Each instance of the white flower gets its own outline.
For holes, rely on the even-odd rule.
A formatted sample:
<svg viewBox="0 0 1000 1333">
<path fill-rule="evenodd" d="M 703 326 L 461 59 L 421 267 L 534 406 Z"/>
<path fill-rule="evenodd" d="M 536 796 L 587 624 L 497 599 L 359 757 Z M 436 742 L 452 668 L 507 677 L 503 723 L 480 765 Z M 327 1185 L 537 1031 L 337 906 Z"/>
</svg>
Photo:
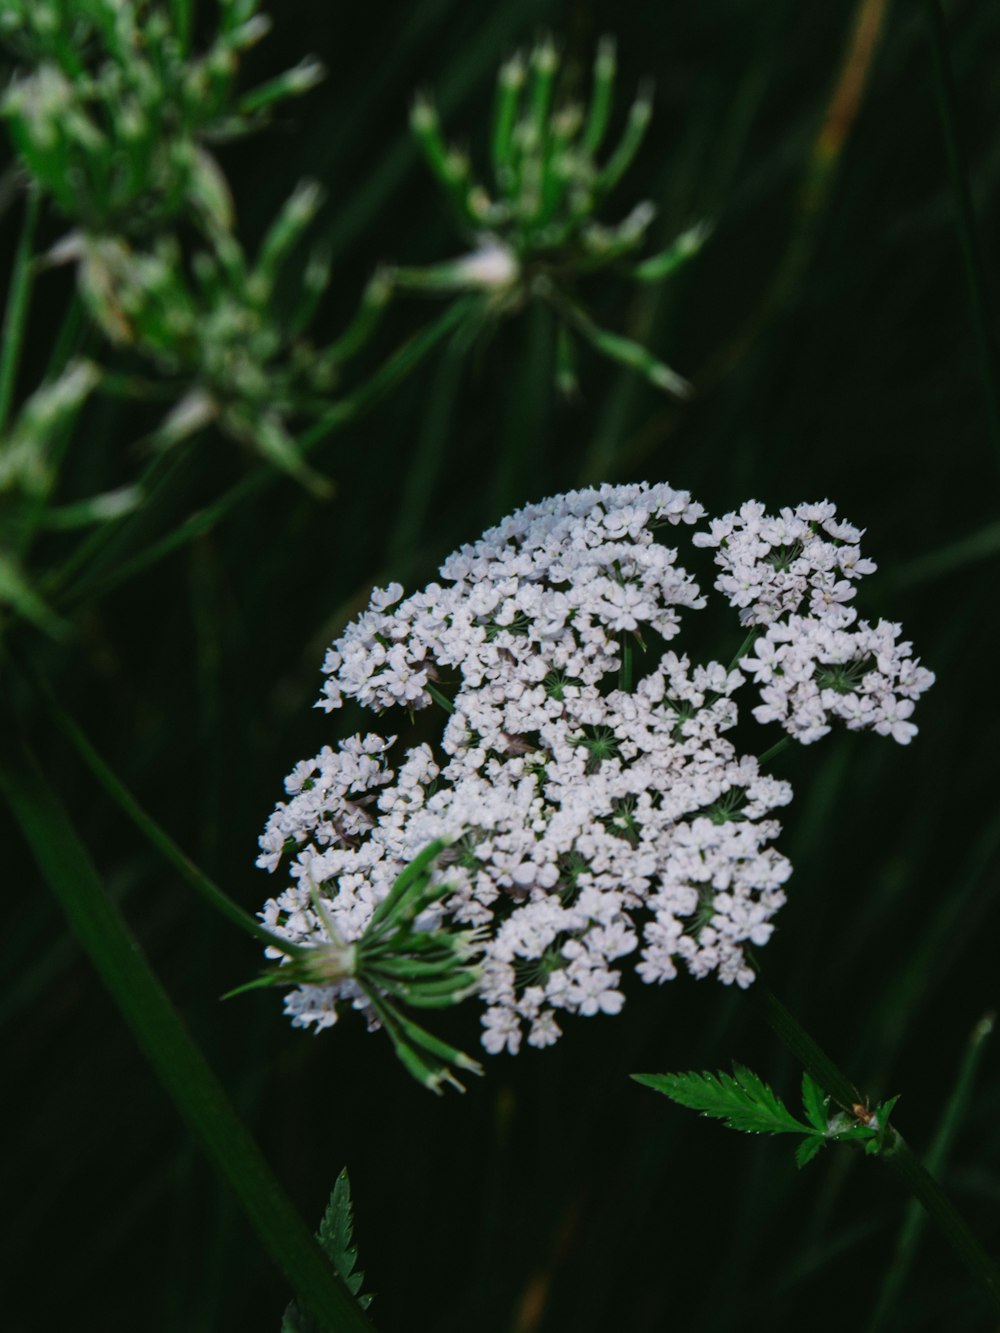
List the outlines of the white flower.
<svg viewBox="0 0 1000 1333">
<path fill-rule="evenodd" d="M 327 652 L 322 707 L 330 712 L 350 698 L 377 711 L 449 705 L 425 743 L 388 758 L 394 740 L 356 735 L 295 766 L 261 839 L 259 865 L 272 872 L 286 861 L 291 881 L 260 913 L 271 931 L 292 943 L 359 942 L 401 870 L 435 839 L 450 844 L 434 865 L 433 883 L 443 889 L 420 920 L 420 929 L 475 927 L 482 952 L 483 1045 L 491 1053 L 519 1051 L 526 1027 L 528 1044 L 543 1048 L 561 1036 L 555 1014 L 614 1015 L 626 1001 L 619 964 L 630 959 L 643 982 L 661 984 L 685 969 L 743 987 L 753 980 L 745 949 L 768 941 L 792 866 L 772 845 L 781 831 L 773 813 L 792 799 L 790 785 L 761 772 L 756 757 L 739 753 L 728 737 L 738 720 L 737 694 L 750 680 L 760 699 L 752 714 L 809 745 L 838 723 L 910 742 L 914 702 L 933 681 L 892 622 L 860 623 L 850 603 L 858 579 L 875 568 L 859 554 L 859 534 L 826 501 L 769 514 L 754 500 L 693 534 L 693 545 L 714 548 L 720 589 L 758 634 L 735 670 L 719 662 L 695 663 L 671 647 L 687 616 L 706 604 L 697 584 L 657 533 L 697 524 L 704 512 L 688 495 L 663 484 L 592 487 L 528 505 L 446 559 L 436 582 L 406 597 L 398 583 L 381 590 Z M 345 1003 L 378 1024 L 368 994 L 349 977 L 327 986 L 302 985 L 285 1004 L 296 1026 L 330 1026 Z"/>
<path fill-rule="evenodd" d="M 509 287 L 520 277 L 520 266 L 514 253 L 500 241 L 490 239 L 474 251 L 456 261 L 454 265 L 456 279 L 460 285 L 497 289 Z"/>
</svg>

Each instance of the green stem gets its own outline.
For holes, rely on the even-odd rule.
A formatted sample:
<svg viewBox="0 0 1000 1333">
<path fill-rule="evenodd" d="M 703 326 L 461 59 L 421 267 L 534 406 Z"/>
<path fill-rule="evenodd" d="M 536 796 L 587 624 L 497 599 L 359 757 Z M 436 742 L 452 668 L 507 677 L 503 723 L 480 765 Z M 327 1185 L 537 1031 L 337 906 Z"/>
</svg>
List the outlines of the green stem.
<svg viewBox="0 0 1000 1333">
<path fill-rule="evenodd" d="M 10 743 L 0 763 L 0 785 L 45 880 L 59 901 L 72 927 L 164 1087 L 216 1169 L 229 1184 L 268 1253 L 286 1275 L 301 1301 L 330 1333 L 364 1333 L 372 1327 L 331 1267 L 183 1024 L 116 905 L 110 899 L 68 817 L 32 756 L 21 745 Z"/>
<path fill-rule="evenodd" d="M 98 568 L 98 562 L 118 565 L 118 553 L 127 542 L 129 533 L 134 529 L 140 530 L 149 521 L 149 511 L 167 490 L 172 480 L 186 468 L 191 454 L 181 446 L 167 452 L 158 453 L 144 469 L 135 483 L 145 498 L 140 511 L 115 522 L 105 523 L 79 544 L 63 564 L 44 578 L 41 587 L 51 597 L 68 587 L 73 588 L 78 571 Z"/>
<path fill-rule="evenodd" d="M 967 1110 L 976 1074 L 984 1049 L 985 1038 L 993 1031 L 994 1017 L 990 1013 L 977 1023 L 968 1040 L 957 1080 L 934 1140 L 924 1157 L 924 1165 L 929 1172 L 938 1173 L 944 1166 L 953 1140 Z M 868 1333 L 877 1333 L 895 1306 L 912 1266 L 914 1257 L 927 1217 L 915 1199 L 907 1208 L 897 1241 L 894 1257 L 883 1282 L 877 1304 L 868 1327 Z"/>
<path fill-rule="evenodd" d="M 32 250 L 39 211 L 40 193 L 33 186 L 28 193 L 24 221 L 15 256 L 2 332 L 2 348 L 0 352 L 0 435 L 5 428 L 12 402 L 18 365 L 25 332 L 32 277 Z"/>
<path fill-rule="evenodd" d="M 792 746 L 792 738 L 786 735 L 764 752 L 758 759 L 758 764 L 760 768 L 764 767 L 780 754 Z"/>
<path fill-rule="evenodd" d="M 624 631 L 621 636 L 621 643 L 622 659 L 619 671 L 619 689 L 630 693 L 633 686 L 633 645 L 631 636 L 628 631 Z"/>
<path fill-rule="evenodd" d="M 767 1022 L 778 1037 L 815 1081 L 843 1108 L 849 1111 L 854 1105 L 863 1101 L 861 1094 L 827 1054 L 794 1017 L 770 989 L 762 977 L 759 964 L 753 954 L 748 954 L 748 960 L 757 975 L 752 989 L 761 1005 Z"/>
<path fill-rule="evenodd" d="M 995 1311 L 1000 1312 L 1000 1272 L 968 1227 L 964 1220 L 943 1193 L 935 1181 L 897 1131 L 893 1130 L 889 1144 L 881 1156 L 902 1181 L 911 1194 L 923 1205 L 931 1219 L 946 1237 L 970 1273 L 989 1296 Z"/>
<path fill-rule="evenodd" d="M 894 1127 L 890 1126 L 888 1145 L 879 1155 L 901 1180 L 913 1197 L 921 1203 L 995 1307 L 1000 1312 L 1000 1272 L 943 1192 Z M 835 1063 L 778 999 L 762 979 L 757 961 L 751 956 L 750 961 L 758 975 L 754 987 L 766 1018 L 773 1031 L 815 1081 L 842 1107 L 849 1111 L 857 1103 L 864 1104 L 864 1099 Z"/>
<path fill-rule="evenodd" d="M 198 867 L 138 803 L 113 771 L 94 748 L 76 722 L 58 706 L 47 690 L 37 684 L 37 679 L 34 683 L 43 698 L 56 724 L 72 745 L 103 788 L 141 833 L 192 888 L 213 908 L 247 933 L 266 945 L 276 947 L 289 956 L 302 955 L 308 951 L 276 935 L 243 910 Z"/>
<path fill-rule="evenodd" d="M 451 700 L 441 691 L 435 687 L 432 683 L 428 683 L 427 689 L 433 700 L 446 711 L 449 715 L 454 713 L 454 706 Z"/>
<path fill-rule="evenodd" d="M 980 370 L 985 397 L 990 436 L 1000 465 L 1000 395 L 997 378 L 997 348 L 993 333 L 994 319 L 975 223 L 975 217 L 969 185 L 969 173 L 959 129 L 954 78 L 949 55 L 946 28 L 939 0 L 924 0 L 935 81 L 935 93 L 943 131 L 957 216 L 957 223 L 973 318 Z"/>
<path fill-rule="evenodd" d="M 749 631 L 730 663 L 727 669 L 730 673 L 738 668 L 743 657 L 748 655 L 754 644 L 763 631 L 761 627 L 755 626 Z"/>
</svg>

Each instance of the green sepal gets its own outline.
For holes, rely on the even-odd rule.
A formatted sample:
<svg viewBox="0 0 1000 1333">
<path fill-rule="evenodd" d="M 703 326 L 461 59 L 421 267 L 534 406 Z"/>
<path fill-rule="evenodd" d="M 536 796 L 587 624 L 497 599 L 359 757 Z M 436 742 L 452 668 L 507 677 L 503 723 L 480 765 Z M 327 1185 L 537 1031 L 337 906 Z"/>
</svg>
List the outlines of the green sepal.
<svg viewBox="0 0 1000 1333">
<path fill-rule="evenodd" d="M 369 931 L 387 918 L 394 911 L 405 895 L 415 888 L 419 888 L 430 878 L 430 866 L 448 844 L 444 839 L 437 839 L 429 844 L 408 864 L 396 879 L 389 893 L 376 908 L 369 924 Z"/>
<path fill-rule="evenodd" d="M 706 222 L 699 222 L 676 237 L 672 243 L 662 251 L 636 265 L 632 272 L 632 276 L 635 280 L 646 283 L 657 283 L 669 277 L 689 259 L 698 253 L 711 233 L 711 225 Z"/>
</svg>

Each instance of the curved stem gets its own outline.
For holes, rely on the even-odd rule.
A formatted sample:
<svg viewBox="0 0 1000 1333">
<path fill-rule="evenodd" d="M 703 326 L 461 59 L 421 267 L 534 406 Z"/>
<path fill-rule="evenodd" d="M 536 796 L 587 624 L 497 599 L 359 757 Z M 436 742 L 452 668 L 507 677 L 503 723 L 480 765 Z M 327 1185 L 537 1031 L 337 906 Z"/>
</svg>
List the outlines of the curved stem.
<svg viewBox="0 0 1000 1333">
<path fill-rule="evenodd" d="M 995 1019 L 991 1013 L 984 1016 L 975 1026 L 966 1045 L 958 1077 L 934 1140 L 924 1157 L 924 1164 L 929 1172 L 937 1172 L 943 1168 L 953 1140 L 969 1106 L 973 1084 L 984 1050 L 985 1040 L 993 1030 Z M 869 1323 L 867 1333 L 875 1333 L 884 1326 L 896 1304 L 913 1264 L 916 1252 L 927 1218 L 919 1203 L 915 1200 L 908 1206 L 898 1237 L 894 1257 L 885 1275 L 877 1302 Z"/>
<path fill-rule="evenodd" d="M 990 1297 L 995 1309 L 1000 1313 L 1000 1272 L 949 1200 L 897 1131 L 893 1130 L 888 1147 L 880 1155 L 893 1170 L 913 1196 L 923 1205 L 930 1217 L 944 1234 L 963 1262 L 982 1288 Z"/>
<path fill-rule="evenodd" d="M 938 1185 L 895 1128 L 890 1126 L 887 1145 L 879 1155 L 894 1172 L 914 1198 L 920 1202 L 994 1306 L 1000 1313 L 1000 1271 Z M 774 994 L 762 979 L 757 961 L 751 957 L 750 961 L 757 974 L 754 988 L 762 1005 L 764 1016 L 774 1032 L 814 1080 L 841 1106 L 850 1111 L 853 1105 L 865 1099 L 830 1057 Z"/>
<path fill-rule="evenodd" d="M 150 843 L 178 873 L 210 906 L 264 945 L 275 947 L 290 957 L 306 954 L 307 950 L 286 940 L 269 930 L 237 904 L 203 872 L 141 806 L 92 745 L 80 727 L 58 704 L 46 686 L 34 675 L 23 670 L 11 657 L 19 674 L 41 698 L 57 727 L 69 741 L 105 791 Z"/>
<path fill-rule="evenodd" d="M 64 809 L 30 753 L 10 737 L 0 755 L 0 787 L 46 881 L 160 1081 L 215 1168 L 229 1185 L 269 1255 L 282 1268 L 303 1304 L 313 1313 L 325 1333 L 371 1333 L 372 1327 L 314 1239 L 173 1006 L 116 905 L 111 900 Z"/>
</svg>

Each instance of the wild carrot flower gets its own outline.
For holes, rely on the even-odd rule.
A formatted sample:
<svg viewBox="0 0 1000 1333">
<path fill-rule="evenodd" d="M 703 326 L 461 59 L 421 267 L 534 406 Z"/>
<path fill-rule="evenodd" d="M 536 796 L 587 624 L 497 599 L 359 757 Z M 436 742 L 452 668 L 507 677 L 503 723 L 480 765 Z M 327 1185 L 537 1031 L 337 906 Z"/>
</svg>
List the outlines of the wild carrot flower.
<svg viewBox="0 0 1000 1333">
<path fill-rule="evenodd" d="M 694 544 L 716 546 L 723 573 L 717 583 L 750 624 L 768 627 L 736 670 L 716 660 L 698 664 L 674 648 L 686 618 L 706 601 L 673 544 L 705 516 L 687 492 L 642 484 L 580 490 L 525 507 L 443 562 L 439 580 L 406 598 L 399 584 L 373 591 L 369 607 L 328 650 L 320 708 L 330 712 L 350 698 L 377 713 L 440 707 L 442 724 L 433 741 L 397 751 L 395 737 L 353 736 L 296 767 L 261 839 L 260 867 L 285 867 L 291 882 L 263 908 L 266 925 L 295 945 L 364 942 L 398 875 L 431 843 L 445 844 L 429 875 L 437 890 L 413 925 L 421 933 L 468 931 L 480 962 L 475 987 L 485 1006 L 483 1045 L 491 1053 L 553 1043 L 567 1015 L 615 1014 L 623 1005 L 622 963 L 631 956 L 642 980 L 658 984 L 686 971 L 747 987 L 754 977 L 744 947 L 768 941 L 792 866 L 773 846 L 781 828 L 773 814 L 791 799 L 791 788 L 733 745 L 737 692 L 755 675 L 765 702 L 753 711 L 758 721 L 778 720 L 799 740 L 815 740 L 833 718 L 909 741 L 911 704 L 933 678 L 913 661 L 895 626 L 857 626 L 842 587 L 875 567 L 860 557 L 857 534 L 822 504 L 772 518 L 752 504 L 694 534 Z M 378 1024 L 377 990 L 341 975 L 301 985 L 285 1001 L 298 1026 L 327 1027 L 347 1005 Z M 439 991 L 442 1004 L 469 992 L 457 983 Z"/>
</svg>

